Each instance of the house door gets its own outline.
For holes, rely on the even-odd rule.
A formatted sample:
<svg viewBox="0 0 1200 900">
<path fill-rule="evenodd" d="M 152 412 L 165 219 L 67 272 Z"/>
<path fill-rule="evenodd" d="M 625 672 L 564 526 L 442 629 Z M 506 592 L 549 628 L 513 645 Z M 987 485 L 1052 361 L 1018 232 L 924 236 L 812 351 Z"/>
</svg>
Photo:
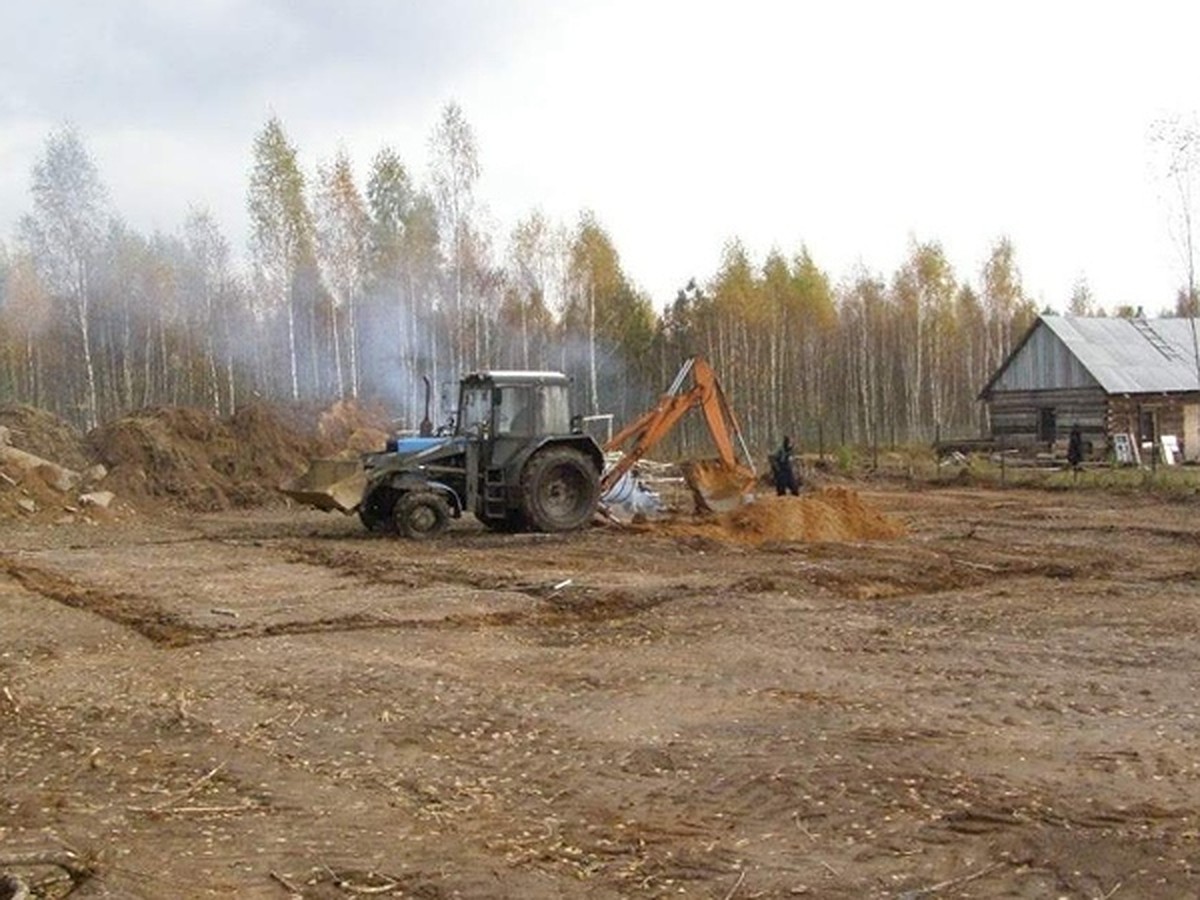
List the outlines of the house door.
<svg viewBox="0 0 1200 900">
<path fill-rule="evenodd" d="M 1038 409 L 1038 440 L 1042 442 L 1052 443 L 1057 439 L 1056 418 L 1056 413 L 1054 408 L 1044 407 Z"/>
</svg>

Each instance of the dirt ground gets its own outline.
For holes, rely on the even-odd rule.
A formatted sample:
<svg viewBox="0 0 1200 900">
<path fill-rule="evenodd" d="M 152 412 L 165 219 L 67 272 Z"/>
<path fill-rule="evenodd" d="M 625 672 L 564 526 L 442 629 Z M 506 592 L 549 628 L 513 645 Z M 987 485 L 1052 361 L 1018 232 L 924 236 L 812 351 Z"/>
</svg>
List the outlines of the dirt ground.
<svg viewBox="0 0 1200 900">
<path fill-rule="evenodd" d="M 791 540 L 763 527 L 737 540 L 709 521 L 558 535 L 496 535 L 464 520 L 438 541 L 421 544 L 368 534 L 350 517 L 286 508 L 123 516 L 108 524 L 0 521 L 0 859 L 43 896 L 63 896 L 72 885 L 58 867 L 12 864 L 34 852 L 72 850 L 89 873 L 75 896 L 288 898 L 827 897 L 1175 898 L 1200 895 L 1200 552 L 1198 505 L 1100 493 L 865 485 L 846 496 L 884 514 L 869 539 L 822 532 L 817 540 Z M 760 509 L 790 516 L 798 499 L 765 497 Z"/>
</svg>

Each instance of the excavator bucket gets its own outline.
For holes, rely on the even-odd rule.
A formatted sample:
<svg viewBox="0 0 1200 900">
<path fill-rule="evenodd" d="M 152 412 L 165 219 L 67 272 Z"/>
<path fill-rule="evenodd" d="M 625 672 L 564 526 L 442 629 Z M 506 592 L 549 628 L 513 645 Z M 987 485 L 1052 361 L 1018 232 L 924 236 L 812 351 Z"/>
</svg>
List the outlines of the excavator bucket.
<svg viewBox="0 0 1200 900">
<path fill-rule="evenodd" d="M 754 500 L 755 473 L 740 465 L 730 466 L 718 459 L 700 459 L 681 463 L 684 479 L 693 496 L 698 511 L 713 512 L 727 512 Z"/>
<path fill-rule="evenodd" d="M 351 513 L 359 506 L 366 483 L 366 474 L 360 460 L 316 459 L 310 462 L 309 469 L 301 475 L 281 485 L 280 489 L 284 494 L 302 504 L 326 511 L 338 510 L 344 513 Z"/>
</svg>

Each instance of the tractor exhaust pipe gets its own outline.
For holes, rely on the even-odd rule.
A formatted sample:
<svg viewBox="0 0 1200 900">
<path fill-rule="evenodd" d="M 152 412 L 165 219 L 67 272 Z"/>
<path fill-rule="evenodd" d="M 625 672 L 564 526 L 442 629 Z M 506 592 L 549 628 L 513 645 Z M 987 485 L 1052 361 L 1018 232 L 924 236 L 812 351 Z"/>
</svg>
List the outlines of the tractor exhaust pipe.
<svg viewBox="0 0 1200 900">
<path fill-rule="evenodd" d="M 433 435 L 433 425 L 430 417 L 431 397 L 431 382 L 427 375 L 422 376 L 425 386 L 425 394 L 424 417 L 421 422 L 419 428 L 419 434 L 423 437 L 429 437 Z"/>
</svg>

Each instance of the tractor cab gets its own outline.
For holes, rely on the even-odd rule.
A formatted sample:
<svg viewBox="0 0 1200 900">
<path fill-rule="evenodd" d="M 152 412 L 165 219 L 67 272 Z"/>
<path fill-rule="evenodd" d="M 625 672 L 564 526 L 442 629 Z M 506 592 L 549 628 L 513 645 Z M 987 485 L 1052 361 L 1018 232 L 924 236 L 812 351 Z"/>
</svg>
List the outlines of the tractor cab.
<svg viewBox="0 0 1200 900">
<path fill-rule="evenodd" d="M 489 466 L 506 466 L 517 452 L 530 447 L 531 439 L 549 435 L 566 435 L 572 431 L 569 397 L 570 380 L 562 373 L 541 371 L 496 371 L 469 374 L 461 382 L 456 435 L 479 441 Z"/>
</svg>

